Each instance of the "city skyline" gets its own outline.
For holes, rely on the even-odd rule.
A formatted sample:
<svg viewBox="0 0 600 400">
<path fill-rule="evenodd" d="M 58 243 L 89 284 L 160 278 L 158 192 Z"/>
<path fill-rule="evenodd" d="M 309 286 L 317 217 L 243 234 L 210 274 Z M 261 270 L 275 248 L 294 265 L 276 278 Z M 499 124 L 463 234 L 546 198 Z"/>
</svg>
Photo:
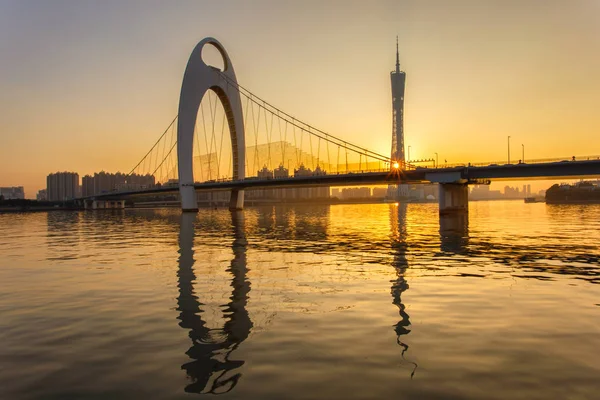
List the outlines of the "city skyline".
<svg viewBox="0 0 600 400">
<path fill-rule="evenodd" d="M 0 399 L 187 398 L 192 395 L 247 399 L 424 399 L 597 398 L 600 391 L 600 323 L 600 116 L 600 0 L 175 0 L 0 0 L 0 255 L 2 368 L 0 372 Z"/>
<path fill-rule="evenodd" d="M 82 176 L 98 170 L 129 171 L 176 112 L 178 95 L 189 51 L 201 36 L 215 36 L 228 47 L 240 82 L 283 109 L 327 131 L 383 153 L 388 153 L 392 116 L 388 73 L 393 69 L 395 38 L 399 36 L 400 62 L 409 75 L 405 108 L 405 146 L 411 146 L 411 158 L 431 158 L 436 153 L 448 163 L 505 159 L 508 139 L 511 135 L 513 161 L 519 160 L 523 144 L 526 159 L 594 154 L 600 143 L 595 106 L 600 99 L 600 84 L 594 73 L 600 67 L 598 3 L 522 2 L 423 2 L 418 5 L 401 2 L 309 4 L 310 13 L 300 4 L 259 2 L 251 6 L 241 3 L 180 3 L 176 8 L 131 1 L 120 4 L 82 4 L 56 1 L 52 5 L 5 1 L 0 4 L 0 46 L 6 62 L 0 77 L 3 128 L 0 152 L 0 185 L 25 186 L 26 197 L 33 198 L 51 171 L 74 170 Z M 226 25 L 226 16 L 231 18 L 233 25 Z"/>
</svg>

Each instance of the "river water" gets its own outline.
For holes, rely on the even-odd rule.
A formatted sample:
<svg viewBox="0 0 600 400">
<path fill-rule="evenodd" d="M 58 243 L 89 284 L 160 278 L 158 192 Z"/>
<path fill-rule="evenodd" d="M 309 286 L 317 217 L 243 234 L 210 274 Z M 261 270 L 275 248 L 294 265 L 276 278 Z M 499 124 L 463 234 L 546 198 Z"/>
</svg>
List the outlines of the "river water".
<svg viewBox="0 0 600 400">
<path fill-rule="evenodd" d="M 228 210 L 202 210 L 195 216 L 172 209 L 0 214 L 0 399 L 179 399 L 219 393 L 223 399 L 567 399 L 597 399 L 600 395 L 600 206 L 566 206 L 499 201 L 470 203 L 469 221 L 460 218 L 439 220 L 436 204 L 327 205 L 258 207 L 231 214 Z"/>
</svg>

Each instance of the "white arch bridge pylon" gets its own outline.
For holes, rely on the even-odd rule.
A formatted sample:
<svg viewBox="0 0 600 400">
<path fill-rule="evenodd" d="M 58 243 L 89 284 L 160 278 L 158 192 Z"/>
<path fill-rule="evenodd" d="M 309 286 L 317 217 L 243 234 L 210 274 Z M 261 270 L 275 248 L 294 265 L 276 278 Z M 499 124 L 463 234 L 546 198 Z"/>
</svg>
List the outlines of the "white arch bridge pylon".
<svg viewBox="0 0 600 400">
<path fill-rule="evenodd" d="M 181 91 L 178 112 L 177 137 L 178 177 L 182 211 L 198 211 L 198 204 L 194 186 L 193 165 L 193 148 L 194 132 L 197 116 L 201 101 L 207 91 L 212 90 L 216 93 L 224 108 L 230 133 L 232 150 L 232 163 L 233 179 L 245 179 L 245 135 L 241 102 L 236 76 L 230 59 L 225 49 L 216 39 L 209 37 L 199 42 L 193 50 L 188 62 L 184 75 Z M 217 49 L 223 58 L 224 66 L 223 71 L 208 65 L 202 60 L 202 49 L 207 45 L 212 45 Z M 244 190 L 232 189 L 230 200 L 230 209 L 242 209 L 244 202 Z"/>
</svg>

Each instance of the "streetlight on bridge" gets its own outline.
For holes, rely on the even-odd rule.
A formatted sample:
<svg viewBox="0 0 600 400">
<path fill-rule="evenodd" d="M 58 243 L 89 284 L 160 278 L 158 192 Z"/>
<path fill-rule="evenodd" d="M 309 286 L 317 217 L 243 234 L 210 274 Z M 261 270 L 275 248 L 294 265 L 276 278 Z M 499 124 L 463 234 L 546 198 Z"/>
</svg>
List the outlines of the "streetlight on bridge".
<svg viewBox="0 0 600 400">
<path fill-rule="evenodd" d="M 510 140 L 511 136 L 508 136 L 508 164 L 510 164 Z"/>
<path fill-rule="evenodd" d="M 410 151 L 411 147 L 409 144 L 408 149 L 407 161 L 410 162 Z"/>
<path fill-rule="evenodd" d="M 436 153 L 438 152 L 434 153 L 436 157 L 435 168 L 439 167 L 438 166 L 438 153 Z"/>
<path fill-rule="evenodd" d="M 525 162 L 524 153 L 524 144 L 522 144 L 522 160 L 523 164 Z"/>
</svg>

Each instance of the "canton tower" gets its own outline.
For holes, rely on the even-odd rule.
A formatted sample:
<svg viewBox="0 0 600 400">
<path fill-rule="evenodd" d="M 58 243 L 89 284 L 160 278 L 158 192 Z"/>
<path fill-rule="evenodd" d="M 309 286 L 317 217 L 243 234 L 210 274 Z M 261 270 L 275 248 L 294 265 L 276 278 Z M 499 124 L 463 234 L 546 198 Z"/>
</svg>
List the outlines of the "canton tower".
<svg viewBox="0 0 600 400">
<path fill-rule="evenodd" d="M 404 115 L 404 98 L 406 75 L 404 71 L 400 71 L 399 55 L 398 48 L 398 38 L 397 36 L 396 66 L 395 70 L 391 72 L 392 103 L 393 107 L 393 130 L 392 135 L 391 158 L 392 162 L 396 161 L 400 164 L 400 168 L 405 169 L 405 155 L 403 123 Z"/>
</svg>

